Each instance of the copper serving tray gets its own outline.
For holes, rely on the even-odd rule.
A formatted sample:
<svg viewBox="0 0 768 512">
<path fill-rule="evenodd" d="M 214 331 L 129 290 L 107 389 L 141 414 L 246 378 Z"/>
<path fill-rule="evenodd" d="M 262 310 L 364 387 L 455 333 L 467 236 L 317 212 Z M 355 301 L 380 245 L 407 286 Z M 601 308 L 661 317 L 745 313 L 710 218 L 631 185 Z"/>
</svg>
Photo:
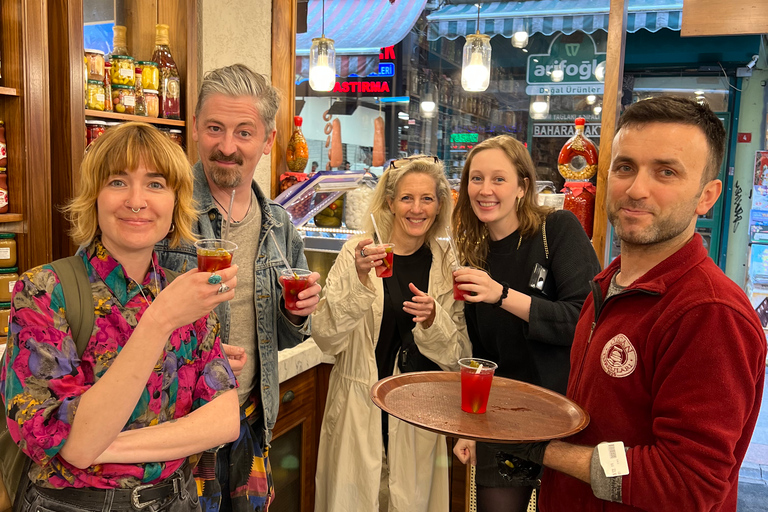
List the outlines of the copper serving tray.
<svg viewBox="0 0 768 512">
<path fill-rule="evenodd" d="M 407 373 L 389 377 L 378 382 L 371 388 L 371 397 L 374 403 L 385 412 L 418 427 L 448 436 L 483 441 L 510 443 L 541 441 L 567 437 L 584 429 L 589 424 L 589 415 L 578 405 L 564 396 L 541 387 L 510 379 L 494 377 L 486 413 L 482 414 L 467 413 L 461 410 L 460 372 L 435 371 Z"/>
</svg>

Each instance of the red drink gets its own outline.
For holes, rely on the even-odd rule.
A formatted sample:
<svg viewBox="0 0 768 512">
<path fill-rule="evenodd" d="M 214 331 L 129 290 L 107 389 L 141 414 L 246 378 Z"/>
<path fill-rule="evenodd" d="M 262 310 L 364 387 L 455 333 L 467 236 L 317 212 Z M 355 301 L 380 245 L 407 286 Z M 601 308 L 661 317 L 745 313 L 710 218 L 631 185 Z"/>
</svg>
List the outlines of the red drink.
<svg viewBox="0 0 768 512">
<path fill-rule="evenodd" d="M 453 292 L 454 300 L 465 301 L 466 296 L 470 295 L 470 293 L 459 289 L 458 286 L 463 283 L 457 282 L 455 276 L 453 279 Z"/>
<path fill-rule="evenodd" d="M 231 267 L 232 254 L 224 249 L 203 249 L 198 251 L 197 257 L 198 263 L 198 269 L 202 272 L 212 272 Z"/>
<path fill-rule="evenodd" d="M 224 269 L 229 268 L 231 265 L 233 254 L 237 246 L 235 243 L 220 239 L 203 239 L 195 242 L 195 246 L 197 255 L 198 269 L 202 272 L 213 272 Z"/>
<path fill-rule="evenodd" d="M 382 260 L 382 264 L 376 267 L 376 275 L 381 278 L 385 278 L 393 276 L 394 244 L 384 244 L 386 252 L 385 258 Z"/>
<path fill-rule="evenodd" d="M 493 362 L 480 359 L 467 358 L 459 360 L 461 368 L 461 408 L 464 412 L 481 414 L 485 413 L 495 370 L 497 365 Z"/>
<path fill-rule="evenodd" d="M 309 278 L 310 272 L 306 270 L 296 269 L 294 270 L 284 270 L 279 277 L 279 281 L 283 289 L 283 296 L 286 310 L 298 310 L 297 304 L 298 298 L 298 294 L 309 286 Z"/>
</svg>

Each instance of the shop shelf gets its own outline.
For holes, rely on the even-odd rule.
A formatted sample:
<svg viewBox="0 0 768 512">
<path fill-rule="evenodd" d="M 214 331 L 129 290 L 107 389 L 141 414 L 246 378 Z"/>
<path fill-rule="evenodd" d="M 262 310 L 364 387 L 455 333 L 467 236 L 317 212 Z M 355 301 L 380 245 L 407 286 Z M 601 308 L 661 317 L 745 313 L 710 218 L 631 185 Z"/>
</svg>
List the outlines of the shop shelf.
<svg viewBox="0 0 768 512">
<path fill-rule="evenodd" d="M 0 87 L 0 96 L 19 96 L 17 89 L 8 87 Z"/>
<path fill-rule="evenodd" d="M 112 112 L 105 112 L 96 110 L 86 109 L 85 114 L 87 118 L 91 118 L 124 121 L 134 121 L 143 122 L 155 125 L 178 126 L 182 127 L 185 126 L 185 121 L 179 120 L 167 119 L 116 113 Z"/>
<path fill-rule="evenodd" d="M 0 214 L 0 223 L 5 223 L 18 222 L 23 220 L 23 215 L 18 213 L 7 213 L 3 214 Z"/>
</svg>

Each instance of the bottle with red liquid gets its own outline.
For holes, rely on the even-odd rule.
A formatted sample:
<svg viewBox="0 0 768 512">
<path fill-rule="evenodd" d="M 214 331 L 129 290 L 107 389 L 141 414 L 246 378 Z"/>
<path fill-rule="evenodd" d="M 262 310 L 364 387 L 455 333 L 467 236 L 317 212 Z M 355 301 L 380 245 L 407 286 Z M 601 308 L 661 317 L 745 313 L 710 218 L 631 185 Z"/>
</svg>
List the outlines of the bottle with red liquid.
<svg viewBox="0 0 768 512">
<path fill-rule="evenodd" d="M 160 76 L 160 88 L 158 92 L 160 107 L 160 117 L 170 119 L 180 119 L 180 111 L 181 91 L 179 73 L 169 47 L 169 26 L 165 24 L 156 24 L 155 46 L 153 55 L 151 60 L 157 63 Z"/>
<path fill-rule="evenodd" d="M 565 144 L 559 153 L 558 162 L 558 169 L 560 173 L 566 180 L 563 190 L 565 196 L 564 209 L 572 211 L 579 220 L 588 237 L 592 237 L 595 202 L 595 187 L 589 180 L 597 173 L 598 153 L 596 146 L 584 133 L 586 121 L 584 118 L 577 118 L 574 123 L 576 132 Z"/>
<path fill-rule="evenodd" d="M 0 119 L 0 167 L 7 167 L 7 149 L 6 142 L 5 127 L 4 122 Z"/>
</svg>

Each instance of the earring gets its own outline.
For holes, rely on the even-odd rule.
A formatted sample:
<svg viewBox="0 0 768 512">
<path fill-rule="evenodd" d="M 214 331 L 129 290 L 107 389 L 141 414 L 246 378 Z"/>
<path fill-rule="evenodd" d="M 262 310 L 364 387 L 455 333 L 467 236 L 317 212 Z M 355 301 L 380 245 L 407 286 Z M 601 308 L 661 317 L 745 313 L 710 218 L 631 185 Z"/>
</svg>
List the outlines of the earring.
<svg viewBox="0 0 768 512">
<path fill-rule="evenodd" d="M 521 198 L 519 197 L 517 197 L 516 211 L 519 212 L 520 210 Z"/>
<path fill-rule="evenodd" d="M 172 223 L 168 232 L 169 234 L 174 232 L 175 230 L 175 225 L 172 221 Z"/>
</svg>

